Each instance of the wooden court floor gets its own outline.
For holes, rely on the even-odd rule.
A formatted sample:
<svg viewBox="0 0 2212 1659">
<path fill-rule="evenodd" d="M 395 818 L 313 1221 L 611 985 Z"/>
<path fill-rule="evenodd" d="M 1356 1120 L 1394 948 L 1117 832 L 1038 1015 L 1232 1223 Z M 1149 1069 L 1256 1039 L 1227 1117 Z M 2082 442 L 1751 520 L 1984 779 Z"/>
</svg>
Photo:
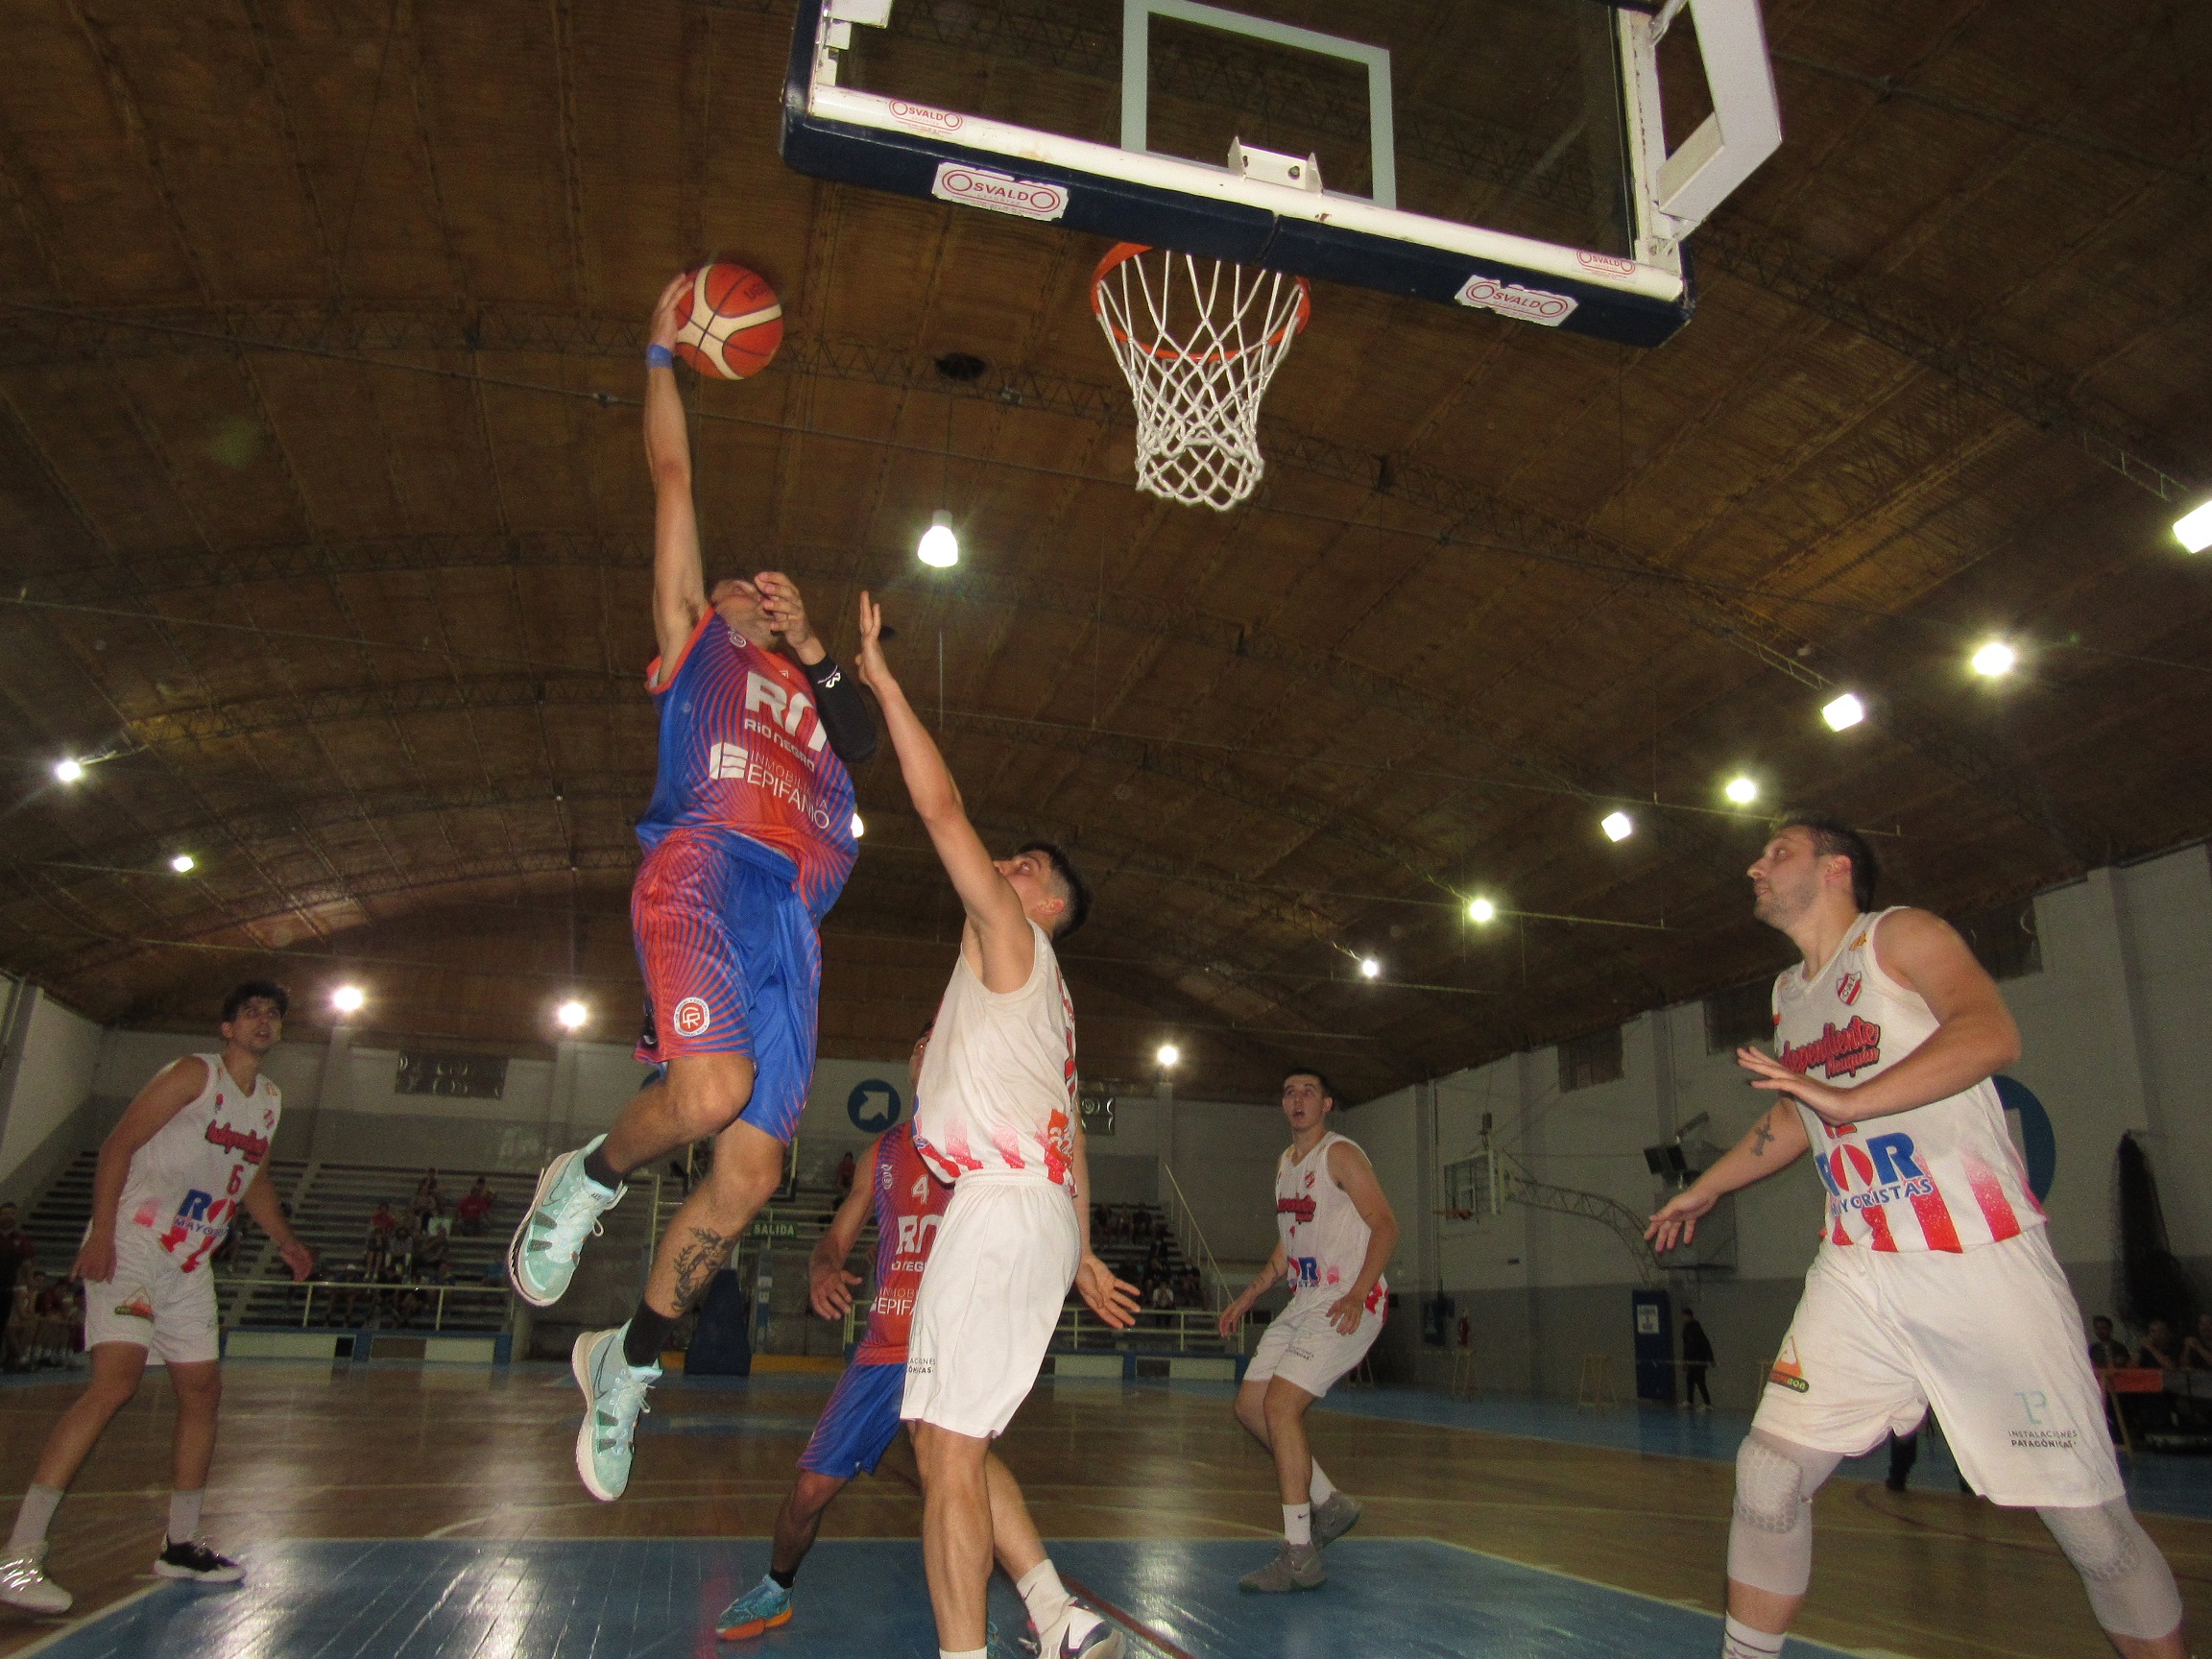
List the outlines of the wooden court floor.
<svg viewBox="0 0 2212 1659">
<path fill-rule="evenodd" d="M 745 1583 L 764 1568 L 762 1539 L 827 1389 L 827 1379 L 766 1376 L 749 1384 L 669 1383 L 657 1390 L 626 1498 L 602 1505 L 582 1492 L 569 1461 L 579 1405 L 564 1367 L 469 1368 L 245 1361 L 227 1366 L 223 1431 L 206 1511 L 209 1538 L 252 1566 L 254 1550 L 302 1540 L 512 1541 L 733 1538 L 733 1569 Z M 1368 1504 L 1358 1540 L 1431 1539 L 1553 1573 L 1564 1601 L 1579 1580 L 1683 1606 L 1718 1610 L 1732 1478 L 1729 1464 L 1363 1417 L 1353 1403 L 1313 1417 L 1314 1450 L 1337 1482 Z M 1800 1635 L 1841 1648 L 1924 1659 L 2105 1653 L 2074 1576 L 2032 1514 L 2004 1511 L 1971 1498 L 1837 1479 L 1818 1500 L 1815 1578 Z M 1047 1539 L 1190 1541 L 1207 1573 L 1233 1576 L 1269 1554 L 1277 1515 L 1269 1465 L 1233 1424 L 1224 1386 L 1069 1382 L 1040 1386 L 1002 1444 Z M 169 1412 L 165 1385 L 153 1377 L 91 1459 L 58 1518 L 49 1568 L 89 1613 L 144 1590 L 162 1528 Z M 824 1539 L 912 1539 L 920 1508 L 903 1442 L 874 1479 L 855 1480 L 826 1519 Z M 60 1383 L 0 1388 L 0 1493 L 11 1517 L 45 1430 L 74 1393 Z M 2195 1631 L 2212 1633 L 2212 1523 L 2146 1516 L 2181 1579 Z M 0 1656 L 50 1638 L 60 1625 L 0 1610 Z M 1417 1621 L 1424 1585 L 1410 1573 L 1389 1590 Z M 1431 1650 L 1475 1652 L 1445 1638 Z M 685 1636 L 675 1650 L 711 1652 Z M 1298 1598 L 1310 1619 L 1327 1603 Z"/>
</svg>

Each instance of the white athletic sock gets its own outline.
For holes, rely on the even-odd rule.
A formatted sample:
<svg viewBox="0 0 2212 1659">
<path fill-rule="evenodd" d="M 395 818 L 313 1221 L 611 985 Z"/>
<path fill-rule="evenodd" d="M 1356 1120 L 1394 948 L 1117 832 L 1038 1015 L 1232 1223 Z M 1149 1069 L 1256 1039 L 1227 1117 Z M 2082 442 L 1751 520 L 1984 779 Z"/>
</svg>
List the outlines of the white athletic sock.
<svg viewBox="0 0 2212 1659">
<path fill-rule="evenodd" d="M 1730 1616 L 1725 1619 L 1721 1659 L 1775 1659 L 1782 1653 L 1786 1638 L 1784 1634 L 1764 1632 L 1749 1626 Z"/>
<path fill-rule="evenodd" d="M 1071 1599 L 1063 1584 L 1052 1562 L 1047 1558 L 1036 1565 L 1017 1582 L 1016 1587 L 1025 1605 L 1032 1623 L 1041 1636 L 1048 1632 L 1066 1610 Z"/>
<path fill-rule="evenodd" d="M 9 1544 L 11 1555 L 23 1553 L 45 1541 L 52 1519 L 63 1495 L 63 1489 L 33 1483 L 29 1486 L 21 1502 Z"/>
<path fill-rule="evenodd" d="M 1318 1462 L 1314 1461 L 1310 1464 L 1310 1502 L 1316 1506 L 1326 1503 L 1335 1494 L 1335 1489 L 1325 1474 Z"/>
<path fill-rule="evenodd" d="M 1311 1542 L 1310 1521 L 1311 1507 L 1310 1503 L 1282 1505 L 1285 1534 L 1287 1542 L 1294 1547 L 1310 1546 Z"/>
<path fill-rule="evenodd" d="M 204 1492 L 203 1488 L 189 1491 L 173 1491 L 170 1502 L 167 1536 L 170 1542 L 184 1543 L 193 1541 L 198 1536 Z"/>
<path fill-rule="evenodd" d="M 939 1659 L 989 1659 L 988 1648 L 955 1651 L 939 1648 Z"/>
</svg>

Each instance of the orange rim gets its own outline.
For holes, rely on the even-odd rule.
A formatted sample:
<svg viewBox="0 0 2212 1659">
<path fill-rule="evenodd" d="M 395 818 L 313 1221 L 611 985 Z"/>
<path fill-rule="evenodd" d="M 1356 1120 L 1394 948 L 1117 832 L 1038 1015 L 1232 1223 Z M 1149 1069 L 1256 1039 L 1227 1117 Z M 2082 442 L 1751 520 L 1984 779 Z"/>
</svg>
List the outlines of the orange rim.
<svg viewBox="0 0 2212 1659">
<path fill-rule="evenodd" d="M 1092 283 L 1092 304 L 1094 312 L 1116 339 L 1159 361 L 1230 361 L 1260 348 L 1194 354 L 1173 349 L 1141 344 L 1107 317 L 1099 297 L 1102 283 L 1115 269 L 1131 259 L 1153 251 L 1152 246 L 1122 241 L 1109 250 L 1095 268 Z M 1291 275 L 1298 296 L 1296 309 L 1289 321 L 1259 343 L 1265 348 L 1279 345 L 1286 337 L 1305 330 L 1310 316 L 1310 290 L 1307 278 Z"/>
</svg>

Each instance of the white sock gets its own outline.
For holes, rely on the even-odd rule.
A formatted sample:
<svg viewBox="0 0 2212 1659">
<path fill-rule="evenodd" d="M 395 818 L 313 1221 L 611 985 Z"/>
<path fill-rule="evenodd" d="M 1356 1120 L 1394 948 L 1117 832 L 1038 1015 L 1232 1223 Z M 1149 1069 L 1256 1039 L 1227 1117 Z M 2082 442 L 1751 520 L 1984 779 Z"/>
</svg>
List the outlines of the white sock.
<svg viewBox="0 0 2212 1659">
<path fill-rule="evenodd" d="M 1016 1587 L 1025 1605 L 1032 1623 L 1041 1636 L 1049 1632 L 1066 1610 L 1071 1599 L 1063 1584 L 1052 1562 L 1046 1557 L 1017 1581 Z"/>
<path fill-rule="evenodd" d="M 1316 1460 L 1310 1464 L 1310 1502 L 1315 1505 L 1326 1503 L 1335 1493 L 1335 1489 Z"/>
<path fill-rule="evenodd" d="M 956 1651 L 939 1648 L 939 1659 L 989 1659 L 988 1648 Z"/>
<path fill-rule="evenodd" d="M 197 1536 L 200 1526 L 204 1490 L 201 1488 L 189 1491 L 173 1491 L 170 1502 L 167 1538 L 172 1542 L 184 1543 L 193 1541 Z"/>
<path fill-rule="evenodd" d="M 44 1542 L 53 1517 L 63 1495 L 62 1489 L 34 1483 L 29 1486 L 21 1502 L 9 1544 L 9 1551 L 12 1555 L 23 1553 Z"/>
<path fill-rule="evenodd" d="M 1311 1507 L 1310 1503 L 1286 1504 L 1282 1506 L 1285 1533 L 1287 1542 L 1294 1547 L 1310 1546 L 1311 1542 L 1310 1521 Z"/>
<path fill-rule="evenodd" d="M 1786 1638 L 1784 1634 L 1764 1632 L 1753 1628 L 1729 1616 L 1724 1621 L 1724 1640 L 1720 1659 L 1775 1659 L 1782 1653 Z"/>
</svg>

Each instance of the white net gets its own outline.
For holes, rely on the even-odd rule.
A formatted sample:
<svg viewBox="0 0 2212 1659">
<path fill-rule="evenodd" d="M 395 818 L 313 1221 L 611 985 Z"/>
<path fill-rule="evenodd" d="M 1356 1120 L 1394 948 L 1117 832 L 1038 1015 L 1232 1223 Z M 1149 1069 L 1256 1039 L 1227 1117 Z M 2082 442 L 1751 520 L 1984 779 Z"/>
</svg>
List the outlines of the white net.
<svg viewBox="0 0 2212 1659">
<path fill-rule="evenodd" d="M 1124 244 L 1110 252 L 1094 277 L 1094 310 L 1130 385 L 1136 406 L 1138 488 L 1166 499 L 1224 511 L 1252 495 L 1264 472 L 1256 426 L 1262 394 L 1310 310 L 1308 285 L 1303 278 L 1202 257 Z"/>
</svg>

